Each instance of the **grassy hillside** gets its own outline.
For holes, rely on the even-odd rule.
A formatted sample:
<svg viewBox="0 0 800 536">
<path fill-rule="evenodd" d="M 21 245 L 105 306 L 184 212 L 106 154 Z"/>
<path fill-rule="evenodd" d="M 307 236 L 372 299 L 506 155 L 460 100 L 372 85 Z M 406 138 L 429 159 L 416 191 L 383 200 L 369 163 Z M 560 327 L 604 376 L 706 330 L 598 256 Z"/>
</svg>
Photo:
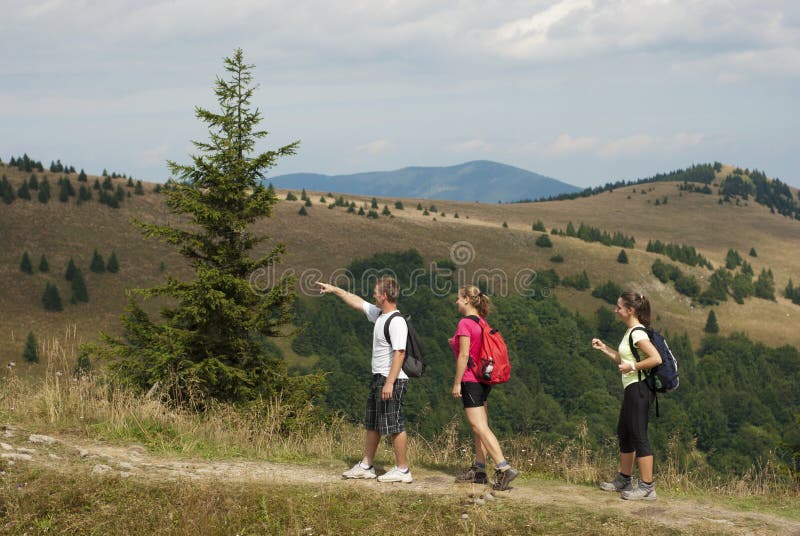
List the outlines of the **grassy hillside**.
<svg viewBox="0 0 800 536">
<path fill-rule="evenodd" d="M 451 245 L 467 240 L 474 259 L 463 266 L 469 278 L 479 269 L 501 269 L 509 276 L 507 292 L 514 292 L 513 277 L 522 269 L 556 269 L 561 277 L 587 271 L 593 288 L 610 279 L 623 286 L 636 285 L 652 296 L 660 327 L 689 332 L 694 341 L 700 338 L 709 309 L 692 305 L 689 299 L 657 280 L 649 270 L 654 260 L 667 258 L 643 251 L 649 239 L 693 246 L 716 266 L 723 266 L 726 253 L 732 247 L 752 264 L 756 274 L 768 267 L 775 275 L 777 302 L 748 298 L 742 306 L 730 300 L 714 308 L 723 334 L 738 330 L 770 345 L 785 344 L 800 346 L 800 332 L 795 329 L 800 309 L 780 295 L 789 278 L 800 284 L 800 222 L 774 214 L 754 201 L 720 205 L 717 196 L 679 191 L 677 182 L 626 187 L 588 198 L 540 203 L 490 204 L 403 199 L 404 210 L 395 209 L 396 198 L 379 200 L 378 214 L 386 204 L 393 216 L 370 219 L 347 213 L 341 206 L 330 209 L 319 201 L 327 192 L 308 192 L 314 206 L 307 207 L 308 216 L 298 216 L 301 201 L 279 202 L 274 217 L 258 224 L 260 231 L 288 245 L 288 253 L 279 270 L 290 269 L 303 276 L 305 287 L 312 281 L 378 251 L 417 248 L 428 262 L 450 258 Z M 156 285 L 168 272 L 179 276 L 188 272 L 181 258 L 170 248 L 153 241 L 145 241 L 130 221 L 132 217 L 158 222 L 175 221 L 150 183 L 145 186 L 146 195 L 126 198 L 116 210 L 92 201 L 77 207 L 73 198 L 65 204 L 57 201 L 56 174 L 46 173 L 54 190 L 54 198 L 44 205 L 35 200 L 0 204 L 0 326 L 0 367 L 9 361 L 19 362 L 25 337 L 30 330 L 42 339 L 73 328 L 82 340 L 96 339 L 98 331 L 118 332 L 120 315 L 126 303 L 125 288 Z M 530 230 L 532 223 L 540 219 L 548 230 L 582 222 L 613 233 L 617 231 L 636 237 L 636 248 L 628 251 L 629 265 L 615 262 L 620 248 L 552 235 L 553 248 L 538 248 L 534 242 L 541 233 Z M 91 301 L 87 304 L 69 305 L 69 285 L 62 275 L 70 256 L 85 273 Z M 590 314 L 605 303 L 585 292 L 558 287 L 551 290 L 566 306 Z M 92 274 L 88 268 L 94 248 L 106 259 L 114 249 L 122 266 L 118 274 Z M 40 301 L 47 280 L 58 285 L 66 308 L 60 313 L 45 312 Z M 41 253 L 46 255 L 52 271 L 48 274 L 23 275 L 18 267 L 23 251 L 28 251 L 36 269 Z M 0 171 L 16 187 L 31 174 L 0 165 Z M 695 275 L 705 286 L 712 271 L 680 265 L 683 272 Z M 346 196 L 348 200 L 369 208 L 370 199 Z M 418 203 L 439 210 L 426 216 L 416 208 Z M 549 259 L 558 252 L 565 261 L 556 265 Z M 756 258 L 746 257 L 752 246 L 759 252 Z M 718 176 L 723 177 L 732 169 L 725 167 Z"/>
</svg>

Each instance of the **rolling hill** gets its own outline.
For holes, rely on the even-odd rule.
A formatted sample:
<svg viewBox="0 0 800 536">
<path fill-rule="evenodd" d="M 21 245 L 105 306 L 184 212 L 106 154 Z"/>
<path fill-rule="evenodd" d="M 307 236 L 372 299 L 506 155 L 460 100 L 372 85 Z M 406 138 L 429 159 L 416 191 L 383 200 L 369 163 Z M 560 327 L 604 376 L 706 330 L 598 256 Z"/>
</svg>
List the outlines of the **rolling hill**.
<svg viewBox="0 0 800 536">
<path fill-rule="evenodd" d="M 740 331 L 771 346 L 789 344 L 800 347 L 800 332 L 796 329 L 800 308 L 781 296 L 789 278 L 800 284 L 800 221 L 774 214 L 751 200 L 720 204 L 717 196 L 679 190 L 680 182 L 660 182 L 639 186 L 627 186 L 593 196 L 573 200 L 509 204 L 437 201 L 414 198 L 377 196 L 392 216 L 364 217 L 320 200 L 330 188 L 311 194 L 307 217 L 298 214 L 302 201 L 278 202 L 272 218 L 257 224 L 258 230 L 272 238 L 261 246 L 266 250 L 276 241 L 287 243 L 287 255 L 279 270 L 291 270 L 300 276 L 301 293 L 315 296 L 311 283 L 375 252 L 417 248 L 427 262 L 451 260 L 467 279 L 488 271 L 497 276 L 493 292 L 514 292 L 518 276 L 553 269 L 562 277 L 586 272 L 593 289 L 610 279 L 622 286 L 637 286 L 652 297 L 659 327 L 687 333 L 698 342 L 710 308 L 700 306 L 653 276 L 651 266 L 657 258 L 672 263 L 662 255 L 644 251 L 649 240 L 693 246 L 716 267 L 723 266 L 729 248 L 742 253 L 757 274 L 767 268 L 775 274 L 776 301 L 748 297 L 741 306 L 730 299 L 714 308 L 723 334 Z M 97 339 L 99 331 L 114 333 L 120 330 L 119 317 L 127 302 L 126 289 L 155 285 L 169 273 L 180 277 L 189 273 L 182 259 L 168 246 L 143 239 L 130 219 L 176 222 L 151 184 L 145 184 L 145 195 L 125 197 L 118 210 L 90 201 L 78 206 L 73 198 L 62 204 L 55 195 L 46 205 L 34 200 L 0 203 L 0 336 L 0 366 L 20 360 L 25 336 L 32 330 L 41 341 L 70 328 L 84 341 Z M 542 221 L 548 232 L 565 229 L 569 222 L 585 224 L 635 237 L 636 246 L 628 250 L 629 264 L 616 262 L 620 248 L 585 242 L 576 238 L 550 234 L 552 249 L 535 245 L 541 232 L 532 231 L 532 223 Z M 558 286 L 546 290 L 563 304 L 590 316 L 606 303 L 587 292 Z M 86 275 L 90 302 L 69 305 L 70 288 L 63 272 L 70 257 Z M 89 262 L 95 249 L 105 258 L 114 250 L 122 266 L 118 274 L 89 272 Z M 47 281 L 59 287 L 65 311 L 45 312 L 40 301 Z M 712 270 L 673 263 L 707 287 Z M 15 188 L 31 174 L 0 165 L 0 171 Z M 346 202 L 368 211 L 372 193 L 364 196 L 343 196 Z M 27 250 L 35 266 L 33 275 L 20 273 L 20 258 Z M 47 255 L 50 273 L 36 271 L 41 254 Z M 266 274 L 254 284 L 268 282 L 271 274 Z M 557 254 L 564 258 L 559 264 L 550 260 Z M 723 177 L 731 168 L 726 166 L 717 177 Z M 124 179 L 114 179 L 114 185 L 125 185 Z M 746 256 L 753 247 L 758 257 Z M 58 178 L 49 172 L 51 184 Z M 399 186 L 396 194 L 408 192 Z"/>
<path fill-rule="evenodd" d="M 458 165 L 443 167 L 407 167 L 399 170 L 371 172 L 334 176 L 306 173 L 297 173 L 277 176 L 270 179 L 276 187 L 290 189 L 305 189 L 325 192 L 332 191 L 369 196 L 395 196 L 399 191 L 408 197 L 441 200 L 492 202 L 510 202 L 525 199 L 537 199 L 578 192 L 580 188 L 523 169 L 491 161 L 473 161 Z"/>
</svg>

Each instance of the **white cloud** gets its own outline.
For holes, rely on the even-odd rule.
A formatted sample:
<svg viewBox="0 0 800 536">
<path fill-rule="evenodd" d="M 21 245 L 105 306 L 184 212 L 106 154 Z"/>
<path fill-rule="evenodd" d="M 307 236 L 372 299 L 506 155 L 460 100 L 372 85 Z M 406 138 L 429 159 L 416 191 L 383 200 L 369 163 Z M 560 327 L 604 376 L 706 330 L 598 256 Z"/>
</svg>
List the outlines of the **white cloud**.
<svg viewBox="0 0 800 536">
<path fill-rule="evenodd" d="M 379 139 L 360 145 L 356 147 L 356 151 L 364 153 L 373 154 L 381 154 L 391 150 L 394 146 L 392 143 L 384 139 Z"/>
<path fill-rule="evenodd" d="M 568 134 L 561 134 L 546 146 L 541 152 L 547 156 L 560 156 L 570 154 L 592 152 L 597 145 L 597 139 L 590 137 L 573 137 Z"/>
<path fill-rule="evenodd" d="M 162 144 L 157 146 L 148 148 L 141 151 L 136 155 L 136 161 L 139 165 L 146 166 L 152 166 L 161 165 L 165 163 L 169 149 L 168 145 Z"/>
<path fill-rule="evenodd" d="M 493 149 L 493 145 L 483 140 L 474 139 L 452 144 L 447 146 L 447 150 L 453 152 L 472 152 L 489 151 Z"/>
</svg>

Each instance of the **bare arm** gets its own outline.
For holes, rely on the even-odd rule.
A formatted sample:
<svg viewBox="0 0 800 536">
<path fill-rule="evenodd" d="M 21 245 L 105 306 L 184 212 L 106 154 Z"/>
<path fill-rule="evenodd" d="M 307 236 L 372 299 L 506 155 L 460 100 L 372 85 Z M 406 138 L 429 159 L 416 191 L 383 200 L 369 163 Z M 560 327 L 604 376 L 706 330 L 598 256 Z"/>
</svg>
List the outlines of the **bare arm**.
<svg viewBox="0 0 800 536">
<path fill-rule="evenodd" d="M 321 282 L 317 282 L 316 284 L 319 288 L 321 294 L 333 294 L 339 297 L 349 306 L 357 310 L 362 311 L 365 300 L 356 295 L 346 291 L 336 286 Z"/>
<path fill-rule="evenodd" d="M 455 398 L 461 397 L 461 381 L 468 365 L 470 344 L 470 337 L 462 335 L 463 336 L 459 336 L 459 353 L 456 365 L 456 369 L 452 393 Z"/>
<path fill-rule="evenodd" d="M 405 350 L 394 350 L 393 353 L 392 363 L 389 374 L 384 384 L 382 391 L 382 400 L 388 400 L 392 398 L 393 389 L 395 381 L 401 370 L 405 356 Z"/>
<path fill-rule="evenodd" d="M 593 349 L 600 351 L 604 354 L 615 363 L 618 365 L 622 362 L 619 353 L 615 350 L 608 347 L 602 340 L 596 338 L 591 341 Z"/>
</svg>

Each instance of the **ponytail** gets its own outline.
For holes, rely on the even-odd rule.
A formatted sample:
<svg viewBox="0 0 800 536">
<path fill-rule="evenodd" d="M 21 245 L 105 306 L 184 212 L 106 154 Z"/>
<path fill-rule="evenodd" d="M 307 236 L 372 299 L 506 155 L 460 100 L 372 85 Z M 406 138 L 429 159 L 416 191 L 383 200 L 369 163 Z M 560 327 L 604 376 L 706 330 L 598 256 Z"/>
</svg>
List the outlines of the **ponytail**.
<svg viewBox="0 0 800 536">
<path fill-rule="evenodd" d="M 489 296 L 482 292 L 478 287 L 471 285 L 466 285 L 460 289 L 459 294 L 460 296 L 468 298 L 470 303 L 478 312 L 481 317 L 485 318 L 490 313 L 491 305 L 492 305 Z"/>
<path fill-rule="evenodd" d="M 628 291 L 624 291 L 620 296 L 625 306 L 633 309 L 635 314 L 638 319 L 646 328 L 651 329 L 651 309 L 649 299 L 640 292 Z"/>
</svg>

